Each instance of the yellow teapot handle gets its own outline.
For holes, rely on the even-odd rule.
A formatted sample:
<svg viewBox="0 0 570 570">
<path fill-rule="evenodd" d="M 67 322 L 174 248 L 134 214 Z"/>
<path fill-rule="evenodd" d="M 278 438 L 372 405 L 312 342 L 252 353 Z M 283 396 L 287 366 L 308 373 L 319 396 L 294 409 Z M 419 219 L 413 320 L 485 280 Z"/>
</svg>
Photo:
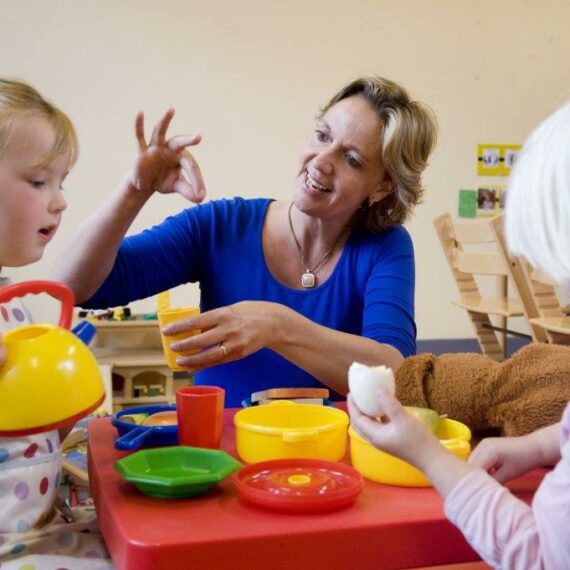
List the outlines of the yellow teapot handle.
<svg viewBox="0 0 570 570">
<path fill-rule="evenodd" d="M 0 289 L 0 302 L 7 302 L 16 297 L 21 297 L 30 294 L 35 294 L 46 293 L 61 302 L 61 309 L 59 321 L 59 326 L 66 329 L 70 329 L 75 301 L 73 291 L 67 286 L 58 282 L 46 280 L 33 280 L 11 285 Z"/>
</svg>

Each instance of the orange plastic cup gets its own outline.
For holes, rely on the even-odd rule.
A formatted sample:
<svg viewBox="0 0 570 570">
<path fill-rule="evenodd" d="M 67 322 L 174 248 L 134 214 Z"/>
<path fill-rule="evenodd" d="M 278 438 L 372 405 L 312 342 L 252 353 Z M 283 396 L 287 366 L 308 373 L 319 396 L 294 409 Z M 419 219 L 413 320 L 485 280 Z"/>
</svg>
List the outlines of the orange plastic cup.
<svg viewBox="0 0 570 570">
<path fill-rule="evenodd" d="M 185 339 L 200 333 L 200 329 L 196 329 L 171 336 L 165 336 L 161 333 L 162 347 L 169 367 L 174 371 L 181 371 L 185 370 L 176 363 L 176 359 L 180 356 L 195 354 L 199 352 L 199 350 L 175 352 L 171 349 L 170 345 L 179 340 Z M 168 324 L 178 321 L 182 319 L 198 315 L 200 311 L 198 307 L 193 306 L 182 308 L 173 308 L 158 312 L 159 325 L 161 329 Z"/>
<path fill-rule="evenodd" d="M 208 448 L 219 448 L 222 434 L 225 393 L 225 389 L 215 386 L 189 386 L 178 389 L 176 393 L 176 407 L 177 411 L 179 444 L 185 446 Z"/>
</svg>

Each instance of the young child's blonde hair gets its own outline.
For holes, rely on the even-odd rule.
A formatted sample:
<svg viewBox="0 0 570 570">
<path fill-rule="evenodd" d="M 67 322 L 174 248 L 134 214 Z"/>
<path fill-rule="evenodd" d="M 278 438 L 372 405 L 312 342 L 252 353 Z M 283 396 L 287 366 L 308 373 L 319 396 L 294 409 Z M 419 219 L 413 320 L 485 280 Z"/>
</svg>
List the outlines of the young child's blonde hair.
<svg viewBox="0 0 570 570">
<path fill-rule="evenodd" d="M 529 136 L 525 143 L 508 182 L 506 198 L 507 202 L 505 228 L 507 243 L 512 254 L 525 256 L 530 263 L 544 271 L 561 284 L 570 284 L 570 100 L 543 121 Z"/>
<path fill-rule="evenodd" d="M 21 120 L 28 117 L 42 117 L 48 120 L 54 129 L 55 139 L 52 149 L 42 161 L 42 164 L 48 164 L 63 154 L 69 154 L 72 166 L 77 158 L 79 148 L 75 129 L 69 117 L 58 108 L 41 96 L 39 92 L 29 85 L 21 81 L 4 79 L 0 79 L 0 154 L 4 151 L 8 144 L 15 125 Z"/>
</svg>

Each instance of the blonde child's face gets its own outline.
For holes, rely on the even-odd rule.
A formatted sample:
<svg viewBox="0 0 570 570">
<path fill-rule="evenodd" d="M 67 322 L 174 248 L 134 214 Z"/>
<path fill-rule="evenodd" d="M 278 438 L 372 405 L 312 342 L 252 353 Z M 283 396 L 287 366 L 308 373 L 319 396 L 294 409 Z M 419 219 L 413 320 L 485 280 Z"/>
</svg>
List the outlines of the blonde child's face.
<svg viewBox="0 0 570 570">
<path fill-rule="evenodd" d="M 0 155 L 0 266 L 22 266 L 36 261 L 40 259 L 46 246 L 53 237 L 59 226 L 66 203 L 63 197 L 61 186 L 70 168 L 70 155 L 57 156 L 50 164 L 43 164 L 53 147 L 55 135 L 52 127 L 46 118 L 38 117 L 28 117 L 18 122 L 13 128 L 7 146 Z"/>
</svg>

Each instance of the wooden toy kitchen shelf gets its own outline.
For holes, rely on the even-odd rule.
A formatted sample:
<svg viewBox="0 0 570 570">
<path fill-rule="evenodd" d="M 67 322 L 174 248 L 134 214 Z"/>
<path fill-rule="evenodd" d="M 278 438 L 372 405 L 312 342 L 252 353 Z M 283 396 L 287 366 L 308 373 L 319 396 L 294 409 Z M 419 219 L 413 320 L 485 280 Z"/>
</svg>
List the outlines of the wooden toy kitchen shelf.
<svg viewBox="0 0 570 570">
<path fill-rule="evenodd" d="M 185 373 L 173 373 L 167 365 L 162 349 L 160 335 L 157 320 L 144 320 L 140 317 L 122 321 L 89 319 L 97 329 L 97 333 L 91 345 L 92 350 L 100 364 L 110 366 L 112 373 L 113 397 L 113 413 L 126 407 L 154 403 L 174 403 L 177 388 L 190 384 L 192 379 Z"/>
</svg>

